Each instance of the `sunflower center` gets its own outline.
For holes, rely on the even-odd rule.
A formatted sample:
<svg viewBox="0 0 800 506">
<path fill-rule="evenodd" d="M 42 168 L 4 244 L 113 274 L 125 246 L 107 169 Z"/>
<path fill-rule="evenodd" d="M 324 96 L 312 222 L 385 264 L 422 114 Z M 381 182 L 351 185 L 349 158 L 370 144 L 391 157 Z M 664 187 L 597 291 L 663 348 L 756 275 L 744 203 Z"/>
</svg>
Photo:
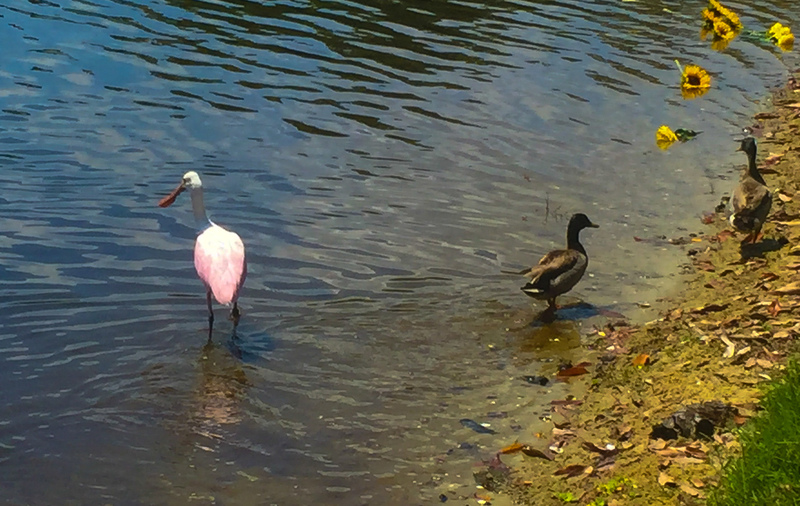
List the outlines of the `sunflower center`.
<svg viewBox="0 0 800 506">
<path fill-rule="evenodd" d="M 693 86 L 698 86 L 702 83 L 698 75 L 690 74 L 688 77 L 688 83 Z"/>
</svg>

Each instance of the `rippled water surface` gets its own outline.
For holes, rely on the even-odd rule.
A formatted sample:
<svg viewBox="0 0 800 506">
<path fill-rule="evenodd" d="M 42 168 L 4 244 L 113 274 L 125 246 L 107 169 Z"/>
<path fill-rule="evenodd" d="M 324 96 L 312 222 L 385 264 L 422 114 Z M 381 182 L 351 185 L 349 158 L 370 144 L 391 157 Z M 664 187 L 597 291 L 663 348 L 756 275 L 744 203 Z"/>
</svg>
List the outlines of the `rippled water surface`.
<svg viewBox="0 0 800 506">
<path fill-rule="evenodd" d="M 514 439 L 531 439 L 548 399 L 566 395 L 571 386 L 534 387 L 519 379 L 523 374 L 552 373 L 556 361 L 584 358 L 579 337 L 598 308 L 636 316 L 635 304 L 672 290 L 681 251 L 632 237 L 676 236 L 699 227 L 698 215 L 717 204 L 740 157 L 731 142 L 772 87 L 781 84 L 798 58 L 742 37 L 720 54 L 698 39 L 700 2 L 522 1 L 348 1 L 14 0 L 0 5 L 0 167 L 0 493 L 13 504 L 413 504 L 432 501 L 452 487 L 470 488 L 472 465 Z M 205 300 L 190 259 L 195 233 L 188 198 L 165 210 L 155 205 L 189 169 L 202 173 L 210 218 L 240 233 L 247 247 L 249 276 L 241 297 L 243 320 L 235 337 L 220 307 L 212 345 L 206 346 Z M 563 241 L 565 217 L 581 210 L 602 226 L 584 233 L 591 273 L 566 300 L 593 305 L 562 312 L 562 319 L 545 327 L 529 324 L 540 307 L 518 291 L 522 281 L 501 271 L 518 270 Z M 764 29 L 777 19 L 794 26 L 800 21 L 791 1 L 730 3 L 749 28 Z M 712 74 L 715 88 L 703 98 L 683 101 L 673 59 L 702 63 Z M 653 145 L 653 132 L 661 123 L 705 131 L 696 141 L 661 152 Z M 458 423 L 463 417 L 491 423 L 496 435 L 480 435 Z"/>
</svg>

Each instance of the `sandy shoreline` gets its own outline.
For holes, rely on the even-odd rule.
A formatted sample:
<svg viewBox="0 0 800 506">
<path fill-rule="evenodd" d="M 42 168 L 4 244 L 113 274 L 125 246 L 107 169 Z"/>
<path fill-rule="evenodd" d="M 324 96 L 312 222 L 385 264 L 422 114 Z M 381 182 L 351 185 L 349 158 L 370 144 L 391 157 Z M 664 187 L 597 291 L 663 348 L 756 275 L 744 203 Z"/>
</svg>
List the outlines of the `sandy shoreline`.
<svg viewBox="0 0 800 506">
<path fill-rule="evenodd" d="M 800 94 L 794 76 L 787 85 L 774 92 L 772 109 L 755 115 L 752 130 L 759 143 L 758 163 L 775 197 L 768 225 L 764 227 L 764 238 L 758 245 L 740 250 L 742 234 L 732 235 L 722 215 L 718 214 L 683 245 L 691 274 L 682 294 L 672 299 L 662 317 L 643 325 L 632 326 L 623 321 L 613 322 L 589 337 L 598 359 L 588 367 L 589 374 L 568 380 L 586 383 L 585 394 L 579 398 L 554 401 L 549 431 L 519 440 L 525 449 L 511 448 L 475 474 L 487 489 L 476 494 L 478 502 L 529 504 L 653 505 L 658 504 L 704 504 L 707 491 L 718 482 L 721 466 L 740 449 L 731 430 L 755 413 L 763 384 L 778 376 L 800 332 L 800 248 L 800 200 Z M 682 408 L 713 401 L 732 408 L 716 424 L 713 438 L 683 437 L 666 441 L 651 437 L 653 428 Z M 702 412 L 698 419 L 711 417 Z"/>
</svg>

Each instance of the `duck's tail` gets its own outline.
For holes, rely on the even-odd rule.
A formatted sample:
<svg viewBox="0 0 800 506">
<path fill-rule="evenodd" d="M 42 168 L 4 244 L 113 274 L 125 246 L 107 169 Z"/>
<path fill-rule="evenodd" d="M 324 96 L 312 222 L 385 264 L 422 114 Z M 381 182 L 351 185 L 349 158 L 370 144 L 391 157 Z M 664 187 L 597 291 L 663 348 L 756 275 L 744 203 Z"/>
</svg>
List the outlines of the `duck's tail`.
<svg viewBox="0 0 800 506">
<path fill-rule="evenodd" d="M 540 299 L 545 297 L 545 293 L 542 289 L 537 287 L 530 283 L 529 283 L 520 288 L 527 295 L 534 298 Z"/>
<path fill-rule="evenodd" d="M 745 215 L 739 214 L 732 214 L 729 219 L 732 226 L 739 230 L 744 231 L 751 231 L 757 229 L 760 225 L 760 221 L 756 217 L 752 216 Z"/>
<path fill-rule="evenodd" d="M 503 274 L 518 275 L 526 275 L 531 272 L 532 268 L 529 267 L 520 271 L 515 271 L 503 270 L 499 271 Z"/>
</svg>

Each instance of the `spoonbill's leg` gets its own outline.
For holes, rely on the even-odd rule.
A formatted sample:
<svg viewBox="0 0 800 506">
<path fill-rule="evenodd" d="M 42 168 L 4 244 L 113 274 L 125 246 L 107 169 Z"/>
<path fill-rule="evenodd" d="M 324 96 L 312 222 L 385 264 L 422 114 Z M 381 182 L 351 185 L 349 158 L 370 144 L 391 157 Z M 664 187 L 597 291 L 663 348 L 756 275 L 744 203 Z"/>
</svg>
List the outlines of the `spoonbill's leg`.
<svg viewBox="0 0 800 506">
<path fill-rule="evenodd" d="M 209 322 L 209 329 L 211 329 L 213 325 L 214 320 L 214 316 L 212 306 L 212 293 L 209 289 L 207 292 L 207 303 L 209 314 L 208 320 Z"/>
<path fill-rule="evenodd" d="M 230 313 L 229 319 L 233 322 L 234 328 L 238 325 L 241 313 L 236 302 L 234 302 L 233 307 Z"/>
</svg>

